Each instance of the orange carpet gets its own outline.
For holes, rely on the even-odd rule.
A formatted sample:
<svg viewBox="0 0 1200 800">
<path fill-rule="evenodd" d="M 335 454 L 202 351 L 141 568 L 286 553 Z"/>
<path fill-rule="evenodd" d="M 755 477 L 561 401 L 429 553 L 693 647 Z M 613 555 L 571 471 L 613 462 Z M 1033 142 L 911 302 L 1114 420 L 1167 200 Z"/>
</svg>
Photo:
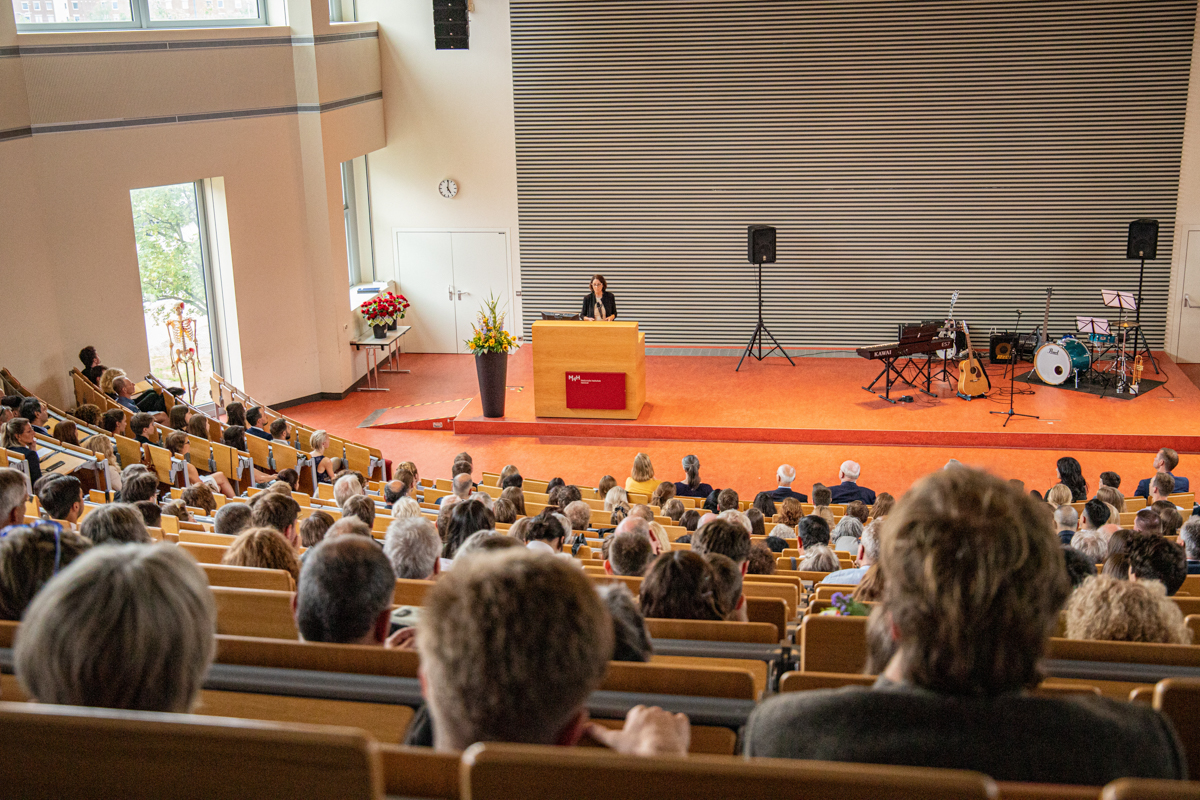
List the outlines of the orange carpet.
<svg viewBox="0 0 1200 800">
<path fill-rule="evenodd" d="M 637 422 L 684 428 L 672 439 L 659 439 L 626 429 L 613 437 L 603 425 L 582 429 L 573 437 L 535 431 L 530 435 L 357 427 L 381 409 L 478 395 L 473 358 L 454 355 L 405 355 L 400 358 L 413 373 L 380 376 L 389 393 L 353 393 L 342 401 L 310 403 L 287 411 L 305 423 L 379 447 L 391 461 L 414 460 L 424 477 L 447 477 L 455 453 L 471 452 L 478 472 L 516 463 L 527 476 L 594 485 L 604 473 L 624 480 L 638 451 L 649 453 L 660 479 L 683 480 L 680 459 L 691 452 L 700 458 L 703 479 L 717 487 L 732 487 L 745 497 L 774 486 L 775 467 L 784 462 L 797 467 L 796 487 L 803 491 L 814 482 L 835 483 L 840 462 L 850 458 L 863 464 L 861 483 L 875 490 L 901 494 L 914 480 L 955 458 L 1043 491 L 1055 482 L 1055 462 L 1062 454 L 1078 457 L 1091 487 L 1097 485 L 1099 471 L 1112 470 L 1124 476 L 1122 488 L 1130 492 L 1138 479 L 1151 476 L 1153 451 L 1165 444 L 1185 453 L 1200 453 L 1194 442 L 1200 431 L 1200 391 L 1175 365 L 1162 361 L 1168 383 L 1131 402 L 1037 387 L 1037 394 L 1017 397 L 1017 410 L 1041 415 L 1043 420 L 1013 420 L 1008 431 L 1049 437 L 1045 446 L 1013 445 L 997 434 L 1004 420 L 986 412 L 1007 408 L 1007 395 L 962 402 L 943 386 L 937 398 L 924 397 L 911 405 L 888 405 L 859 388 L 879 371 L 874 362 L 857 359 L 805 358 L 794 369 L 781 359 L 749 363 L 735 374 L 736 358 L 647 357 L 648 406 Z M 715 423 L 727 428 L 848 431 L 845 442 L 719 441 L 705 434 Z M 524 389 L 507 393 L 507 420 L 534 423 L 528 349 L 511 357 L 508 385 Z M 1141 437 L 1149 446 L 1126 452 L 1104 452 L 1112 436 Z M 879 430 L 890 436 L 915 435 L 917 443 L 877 444 L 869 440 Z M 1200 461 L 1184 455 L 1177 473 L 1191 477 Z M 477 398 L 455 422 L 470 421 Z"/>
</svg>

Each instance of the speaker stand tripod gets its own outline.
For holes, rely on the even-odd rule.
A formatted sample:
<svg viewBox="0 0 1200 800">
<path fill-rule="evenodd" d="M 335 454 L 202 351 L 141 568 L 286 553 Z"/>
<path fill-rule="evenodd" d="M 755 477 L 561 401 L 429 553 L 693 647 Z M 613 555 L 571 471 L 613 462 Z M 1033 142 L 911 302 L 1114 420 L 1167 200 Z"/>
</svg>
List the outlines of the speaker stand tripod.
<svg viewBox="0 0 1200 800">
<path fill-rule="evenodd" d="M 778 342 L 766 326 L 763 320 L 762 279 L 762 264 L 760 260 L 757 264 L 758 272 L 758 312 L 757 325 L 741 358 L 735 371 L 739 371 L 744 359 L 749 356 L 761 362 L 764 358 L 768 357 L 777 349 L 788 361 L 794 367 L 795 363 Z M 763 351 L 764 333 L 775 344 L 764 355 Z M 757 346 L 757 354 L 751 351 Z"/>
<path fill-rule="evenodd" d="M 1037 415 L 1018 413 L 1014 411 L 1015 390 L 1015 380 L 1016 368 L 1020 361 L 1020 356 L 1019 347 L 1014 347 L 1012 352 L 1013 356 L 1010 365 L 1011 369 L 1009 374 L 1010 380 L 1010 405 L 1008 410 L 1004 411 L 992 411 L 991 414 L 1007 416 L 1002 427 L 1006 428 L 1008 423 L 1015 417 L 1020 417 L 1036 419 L 1041 419 Z M 1019 324 L 1020 316 L 1019 310 L 1016 334 L 1016 342 L 1020 342 Z"/>
<path fill-rule="evenodd" d="M 1143 252 L 1140 264 L 1136 314 L 1135 319 L 1136 332 L 1134 339 L 1134 357 L 1144 353 L 1151 362 L 1156 374 L 1160 373 L 1156 359 L 1151 352 L 1144 334 L 1140 325 L 1140 314 L 1141 308 L 1145 258 Z"/>
</svg>

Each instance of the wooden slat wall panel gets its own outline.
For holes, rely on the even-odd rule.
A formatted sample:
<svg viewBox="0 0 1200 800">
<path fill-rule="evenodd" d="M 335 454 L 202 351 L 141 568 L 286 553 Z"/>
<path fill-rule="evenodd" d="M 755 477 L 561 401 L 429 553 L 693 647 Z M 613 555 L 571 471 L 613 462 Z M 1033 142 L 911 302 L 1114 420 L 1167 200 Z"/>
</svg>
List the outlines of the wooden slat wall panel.
<svg viewBox="0 0 1200 800">
<path fill-rule="evenodd" d="M 779 228 L 779 262 L 765 267 L 766 321 L 788 346 L 852 346 L 894 339 L 896 321 L 944 316 L 952 288 L 963 290 L 957 313 L 978 328 L 1012 325 L 1015 309 L 1024 310 L 1023 329 L 1042 319 L 1046 286 L 1054 286 L 1051 334 L 1073 330 L 1075 315 L 1105 316 L 1100 288 L 1136 289 L 1138 264 L 1124 258 L 1128 222 L 1141 216 L 1160 219 L 1158 260 L 1147 263 L 1143 321 L 1153 347 L 1163 340 L 1181 146 L 1196 8 L 1195 0 L 1136 2 L 787 2 L 751 0 L 511 0 L 523 299 L 525 334 L 538 310 L 577 311 L 591 273 L 603 273 L 616 293 L 622 318 L 640 320 L 651 344 L 738 344 L 753 328 L 756 299 L 752 268 L 746 261 L 745 225 L 762 222 Z"/>
</svg>

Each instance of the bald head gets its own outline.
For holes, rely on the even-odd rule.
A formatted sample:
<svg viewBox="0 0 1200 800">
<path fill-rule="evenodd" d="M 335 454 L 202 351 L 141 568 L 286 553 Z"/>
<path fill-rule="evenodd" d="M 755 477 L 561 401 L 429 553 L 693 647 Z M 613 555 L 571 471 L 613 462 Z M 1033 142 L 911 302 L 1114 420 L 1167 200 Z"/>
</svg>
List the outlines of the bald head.
<svg viewBox="0 0 1200 800">
<path fill-rule="evenodd" d="M 452 490 L 457 497 L 465 500 L 470 496 L 472 488 L 472 478 L 470 473 L 460 473 L 453 478 L 452 485 Z"/>
<path fill-rule="evenodd" d="M 631 533 L 646 537 L 650 541 L 653 554 L 658 555 L 662 549 L 657 537 L 652 535 L 648 522 L 640 517 L 636 516 L 629 516 L 618 525 L 613 535 L 627 533 Z"/>
</svg>

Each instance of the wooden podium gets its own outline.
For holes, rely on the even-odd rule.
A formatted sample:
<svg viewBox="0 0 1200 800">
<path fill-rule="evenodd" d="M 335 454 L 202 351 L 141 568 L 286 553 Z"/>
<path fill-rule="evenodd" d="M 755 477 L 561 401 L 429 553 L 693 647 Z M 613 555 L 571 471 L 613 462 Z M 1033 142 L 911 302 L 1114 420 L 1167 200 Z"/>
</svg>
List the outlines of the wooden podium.
<svg viewBox="0 0 1200 800">
<path fill-rule="evenodd" d="M 645 402 L 645 335 L 639 331 L 637 322 L 600 322 L 543 320 L 534 322 L 532 328 L 535 415 L 542 417 L 637 419 Z M 602 390 L 606 381 L 610 388 L 623 372 L 625 393 L 624 408 L 579 407 L 579 382 L 582 372 L 585 380 L 594 381 Z M 574 382 L 573 407 L 568 407 L 568 380 Z"/>
</svg>

